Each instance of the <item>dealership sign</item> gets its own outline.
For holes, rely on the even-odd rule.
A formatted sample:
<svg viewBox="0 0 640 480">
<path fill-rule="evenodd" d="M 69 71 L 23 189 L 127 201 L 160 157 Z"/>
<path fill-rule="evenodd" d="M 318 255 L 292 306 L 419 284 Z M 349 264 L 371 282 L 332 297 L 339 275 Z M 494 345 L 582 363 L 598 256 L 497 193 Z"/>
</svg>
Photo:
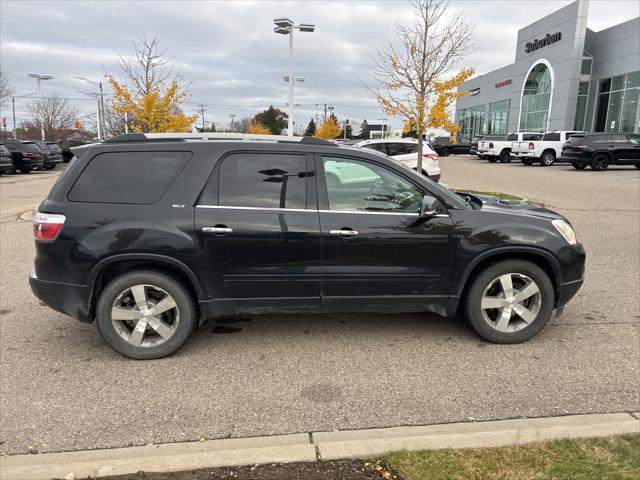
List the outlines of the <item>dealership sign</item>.
<svg viewBox="0 0 640 480">
<path fill-rule="evenodd" d="M 507 79 L 505 80 L 500 81 L 496 83 L 495 84 L 495 88 L 499 88 L 507 86 L 512 84 L 512 79 Z"/>
<path fill-rule="evenodd" d="M 548 34 L 543 38 L 539 40 L 535 38 L 532 42 L 527 42 L 525 46 L 525 52 L 527 53 L 531 52 L 555 42 L 561 40 L 561 32 L 558 32 L 554 34 Z"/>
<path fill-rule="evenodd" d="M 468 94 L 471 96 L 475 96 L 479 94 L 481 90 L 480 89 L 479 87 L 468 90 Z"/>
</svg>

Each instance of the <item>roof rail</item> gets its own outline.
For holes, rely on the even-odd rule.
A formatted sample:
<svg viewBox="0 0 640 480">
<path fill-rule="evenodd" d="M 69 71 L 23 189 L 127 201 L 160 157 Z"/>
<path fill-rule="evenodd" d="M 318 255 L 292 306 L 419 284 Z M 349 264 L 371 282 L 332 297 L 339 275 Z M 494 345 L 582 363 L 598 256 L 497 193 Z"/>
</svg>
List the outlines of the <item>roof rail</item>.
<svg viewBox="0 0 640 480">
<path fill-rule="evenodd" d="M 107 143 L 125 143 L 134 142 L 157 141 L 204 140 L 231 140 L 294 143 L 315 144 L 336 146 L 331 141 L 314 137 L 296 137 L 269 135 L 241 133 L 222 133 L 205 132 L 201 133 L 142 133 L 126 134 L 114 137 L 104 142 Z"/>
</svg>

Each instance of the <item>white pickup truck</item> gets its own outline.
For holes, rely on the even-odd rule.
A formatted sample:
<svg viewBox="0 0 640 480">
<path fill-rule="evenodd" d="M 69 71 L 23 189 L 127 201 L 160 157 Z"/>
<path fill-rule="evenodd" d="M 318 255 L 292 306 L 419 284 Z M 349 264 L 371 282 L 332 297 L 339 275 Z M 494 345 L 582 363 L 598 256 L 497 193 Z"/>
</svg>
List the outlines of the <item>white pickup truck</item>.
<svg viewBox="0 0 640 480">
<path fill-rule="evenodd" d="M 511 153 L 513 157 L 520 160 L 524 165 L 531 165 L 537 161 L 543 166 L 551 166 L 561 155 L 562 147 L 569 137 L 574 134 L 583 133 L 575 131 L 553 131 L 545 133 L 541 139 L 528 141 L 514 141 L 511 148 Z"/>
<path fill-rule="evenodd" d="M 483 140 L 478 143 L 477 154 L 480 158 L 485 158 L 493 163 L 498 160 L 502 163 L 507 163 L 511 162 L 512 158 L 511 152 L 513 143 L 531 140 L 538 140 L 542 138 L 542 134 L 522 132 L 517 133 L 511 133 L 507 135 L 487 135 Z"/>
</svg>

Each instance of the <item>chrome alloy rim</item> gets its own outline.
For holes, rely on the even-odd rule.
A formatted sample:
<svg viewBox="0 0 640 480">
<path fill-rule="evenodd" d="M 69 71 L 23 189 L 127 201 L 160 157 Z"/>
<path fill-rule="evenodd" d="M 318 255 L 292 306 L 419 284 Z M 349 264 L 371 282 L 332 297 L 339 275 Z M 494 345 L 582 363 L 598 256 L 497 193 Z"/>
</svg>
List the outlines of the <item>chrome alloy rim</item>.
<svg viewBox="0 0 640 480">
<path fill-rule="evenodd" d="M 179 323 L 179 312 L 175 301 L 172 296 L 162 289 L 154 285 L 140 284 L 128 288 L 119 294 L 113 304 L 111 312 L 111 318 L 114 328 L 118 335 L 130 344 L 139 347 L 153 347 L 163 343 L 173 336 Z"/>
<path fill-rule="evenodd" d="M 492 328 L 500 332 L 507 333 L 517 332 L 525 328 L 536 320 L 541 306 L 541 293 L 539 287 L 530 277 L 517 273 L 506 273 L 493 280 L 485 290 L 482 296 L 481 307 L 483 318 Z"/>
</svg>

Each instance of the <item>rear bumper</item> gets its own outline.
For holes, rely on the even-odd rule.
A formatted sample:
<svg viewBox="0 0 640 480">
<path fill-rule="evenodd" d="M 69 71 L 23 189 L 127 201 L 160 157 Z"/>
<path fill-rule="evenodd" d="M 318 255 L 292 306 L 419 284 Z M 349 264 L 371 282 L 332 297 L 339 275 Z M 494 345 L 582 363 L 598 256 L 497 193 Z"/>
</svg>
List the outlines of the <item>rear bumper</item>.
<svg viewBox="0 0 640 480">
<path fill-rule="evenodd" d="M 588 157 L 568 156 L 564 155 L 566 156 L 561 156 L 556 159 L 556 162 L 561 163 L 573 163 L 586 165 L 590 164 L 591 159 Z"/>
<path fill-rule="evenodd" d="M 87 286 L 48 281 L 39 279 L 33 271 L 29 277 L 29 282 L 32 292 L 40 301 L 54 310 L 70 316 L 84 322 L 91 322 L 92 320 L 89 315 L 89 300 L 90 292 Z"/>
<path fill-rule="evenodd" d="M 532 158 L 536 158 L 535 152 L 533 151 L 513 151 L 513 149 L 511 153 L 513 157 L 519 158 L 523 157 Z"/>
</svg>

